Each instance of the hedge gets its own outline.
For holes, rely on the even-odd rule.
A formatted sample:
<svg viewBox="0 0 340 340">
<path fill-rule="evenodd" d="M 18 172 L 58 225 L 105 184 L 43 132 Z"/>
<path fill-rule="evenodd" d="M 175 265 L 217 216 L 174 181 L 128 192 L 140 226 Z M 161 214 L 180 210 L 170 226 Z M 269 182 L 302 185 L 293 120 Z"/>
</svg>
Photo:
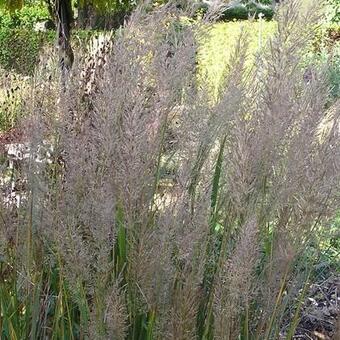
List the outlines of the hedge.
<svg viewBox="0 0 340 340">
<path fill-rule="evenodd" d="M 15 71 L 26 75 L 31 74 L 37 61 L 39 54 L 39 52 L 44 44 L 53 41 L 54 37 L 54 32 L 36 32 L 32 30 L 24 29 L 16 29 L 2 28 L 0 31 L 0 63 L 1 67 L 7 70 L 15 70 Z"/>
<path fill-rule="evenodd" d="M 56 38 L 56 32 L 52 30 L 43 32 L 38 32 L 31 29 L 21 28 L 12 29 L 8 28 L 0 28 L 0 68 L 7 70 L 13 70 L 18 73 L 25 75 L 31 75 L 33 72 L 38 60 L 41 49 L 45 46 L 53 46 Z M 98 31 L 90 30 L 78 30 L 72 32 L 72 45 L 76 47 L 81 45 L 90 39 L 90 38 L 98 33 Z"/>
</svg>

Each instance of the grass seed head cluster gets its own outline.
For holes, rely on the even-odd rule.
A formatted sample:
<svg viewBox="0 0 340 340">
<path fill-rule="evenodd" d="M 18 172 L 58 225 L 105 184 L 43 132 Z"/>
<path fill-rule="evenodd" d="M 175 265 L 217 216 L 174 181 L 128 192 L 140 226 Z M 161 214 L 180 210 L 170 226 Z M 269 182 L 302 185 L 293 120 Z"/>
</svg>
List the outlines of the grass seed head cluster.
<svg viewBox="0 0 340 340">
<path fill-rule="evenodd" d="M 0 284 L 2 295 L 1 334 L 37 338 L 52 337 L 102 339 L 235 339 L 239 337 L 263 339 L 278 338 L 285 316 L 298 314 L 297 299 L 309 275 L 312 259 L 304 255 L 339 206 L 339 104 L 327 107 L 329 95 L 323 72 L 310 65 L 308 77 L 301 66 L 304 50 L 312 37 L 312 28 L 318 18 L 314 7 L 309 11 L 299 10 L 298 1 L 286 1 L 276 17 L 278 29 L 250 68 L 247 34 L 241 32 L 233 51 L 216 99 L 211 98 L 210 85 L 197 75 L 197 34 L 204 34 L 203 23 L 182 24 L 180 10 L 172 6 L 165 6 L 148 14 L 138 10 L 103 51 L 90 87 L 83 86 L 87 58 L 78 58 L 65 86 L 60 88 L 58 76 L 43 69 L 38 72 L 32 87 L 31 101 L 26 104 L 30 133 L 31 157 L 21 169 L 25 199 L 20 206 L 1 206 L 1 244 L 3 255 Z M 53 151 L 49 162 L 36 162 L 34 154 L 42 143 L 50 145 Z M 327 116 L 327 129 L 319 136 Z M 286 333 L 291 334 L 295 326 L 293 321 Z"/>
</svg>

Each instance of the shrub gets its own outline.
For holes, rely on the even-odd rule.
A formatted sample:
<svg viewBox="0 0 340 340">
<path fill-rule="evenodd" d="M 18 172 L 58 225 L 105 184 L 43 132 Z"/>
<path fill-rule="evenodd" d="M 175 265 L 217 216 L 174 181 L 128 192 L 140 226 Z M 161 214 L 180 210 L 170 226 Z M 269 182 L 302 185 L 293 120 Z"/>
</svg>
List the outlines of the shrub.
<svg viewBox="0 0 340 340">
<path fill-rule="evenodd" d="M 44 44 L 51 42 L 54 37 L 53 33 L 36 32 L 31 30 L 21 29 L 10 29 L 6 28 L 4 29 L 0 29 L 0 65 L 4 68 L 8 70 L 12 69 L 23 74 L 31 74 L 33 71 L 38 59 L 40 50 Z"/>
<path fill-rule="evenodd" d="M 327 71 L 327 75 L 329 82 L 331 90 L 331 94 L 334 99 L 335 100 L 339 98 L 340 98 L 340 55 L 339 50 L 338 52 L 335 56 L 331 57 L 329 55 L 328 59 L 329 61 Z"/>
<path fill-rule="evenodd" d="M 10 73 L 4 70 L 0 69 L 0 132 L 8 131 L 16 127 L 17 123 L 22 117 L 23 112 L 25 112 L 24 106 L 25 100 L 27 100 L 29 96 L 29 83 L 27 77 L 21 76 L 16 74 Z"/>
<path fill-rule="evenodd" d="M 48 20 L 50 17 L 46 6 L 42 5 L 27 5 L 21 9 L 10 12 L 4 9 L 0 9 L 0 28 L 9 28 L 14 29 L 16 28 L 33 29 L 35 24 L 38 22 Z"/>
<path fill-rule="evenodd" d="M 274 10 L 271 6 L 259 5 L 251 3 L 246 5 L 244 4 L 236 5 L 227 9 L 224 11 L 222 16 L 221 17 L 222 20 L 230 21 L 231 20 L 246 20 L 251 17 L 258 18 L 259 18 L 260 13 L 262 14 L 265 19 L 270 20 L 272 19 L 274 14 Z"/>
<path fill-rule="evenodd" d="M 259 14 L 262 13 L 263 17 L 268 20 L 272 20 L 274 13 L 274 7 L 271 0 L 267 1 L 251 1 L 246 0 L 242 1 L 231 1 L 227 3 L 219 18 L 226 21 L 239 20 L 246 20 L 251 17 L 255 18 L 259 18 Z M 205 13 L 210 7 L 209 2 L 204 2 L 197 5 L 198 11 Z"/>
<path fill-rule="evenodd" d="M 48 49 L 48 48 L 52 49 L 55 42 L 55 31 L 39 32 L 29 29 L 22 28 L 14 29 L 5 28 L 0 30 L 0 67 L 10 72 L 11 70 L 24 75 L 32 75 L 38 63 L 40 55 L 44 48 Z M 78 30 L 73 32 L 72 39 L 72 44 L 76 49 L 87 44 L 91 37 L 95 36 L 100 32 L 93 30 Z"/>
<path fill-rule="evenodd" d="M 307 258 L 304 254 L 326 221 L 330 221 L 339 205 L 339 111 L 326 111 L 328 95 L 323 73 L 309 65 L 311 76 L 306 79 L 301 55 L 311 37 L 311 30 L 316 19 L 314 10 L 303 15 L 294 1 L 282 7 L 278 19 L 278 30 L 257 59 L 254 68 L 247 67 L 248 44 L 246 35 L 241 33 L 236 43 L 216 99 L 211 102 L 204 83 L 197 82 L 195 34 L 201 34 L 200 23 L 176 29 L 172 23 L 181 13 L 168 5 L 149 15 L 137 12 L 111 44 L 108 52 L 99 51 L 99 56 L 84 66 L 78 58 L 62 89 L 49 70 L 41 69 L 25 109 L 32 114 L 26 126 L 31 155 L 22 167 L 21 203 L 17 206 L 1 202 L 1 245 L 4 256 L 0 269 L 1 333 L 3 337 L 121 339 L 228 339 L 247 338 L 276 339 L 280 333 L 291 339 L 297 324 L 300 302 L 305 293 L 316 252 Z M 161 167 L 166 159 L 175 163 L 171 185 L 164 189 Z M 52 153 L 36 160 L 47 147 Z M 288 317 L 293 321 L 283 329 L 281 324 Z M 170 128 L 173 146 L 168 145 Z"/>
<path fill-rule="evenodd" d="M 313 40 L 312 46 L 305 55 L 307 63 L 312 63 L 318 68 L 322 67 L 326 67 L 326 77 L 328 81 L 331 93 L 331 101 L 336 100 L 340 95 L 340 80 L 339 76 L 340 66 L 340 45 L 336 38 L 337 34 L 337 29 L 332 25 L 325 24 L 319 27 Z"/>
<path fill-rule="evenodd" d="M 331 18 L 330 18 L 332 22 L 339 25 L 340 23 L 340 8 L 339 1 L 337 0 L 328 0 L 328 1 L 330 8 L 330 14 Z"/>
</svg>

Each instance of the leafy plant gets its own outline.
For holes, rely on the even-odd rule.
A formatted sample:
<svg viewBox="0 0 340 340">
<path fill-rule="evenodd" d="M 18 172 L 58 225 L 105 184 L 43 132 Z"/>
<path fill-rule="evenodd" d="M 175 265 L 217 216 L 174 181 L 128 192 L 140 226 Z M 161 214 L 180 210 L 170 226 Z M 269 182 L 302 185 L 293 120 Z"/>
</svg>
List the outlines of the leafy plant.
<svg viewBox="0 0 340 340">
<path fill-rule="evenodd" d="M 9 11 L 5 9 L 0 7 L 0 28 L 16 28 L 33 29 L 35 24 L 38 22 L 45 21 L 49 19 L 49 14 L 46 6 L 41 4 L 33 6 L 31 5 L 24 6 L 20 9 L 17 9 L 13 11 Z"/>
</svg>

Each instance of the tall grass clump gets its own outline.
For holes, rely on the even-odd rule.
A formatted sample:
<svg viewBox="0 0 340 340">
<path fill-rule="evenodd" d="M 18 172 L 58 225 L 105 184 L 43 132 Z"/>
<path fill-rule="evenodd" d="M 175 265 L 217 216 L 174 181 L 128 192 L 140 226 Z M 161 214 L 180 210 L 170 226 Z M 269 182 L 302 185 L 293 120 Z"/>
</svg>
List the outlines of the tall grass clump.
<svg viewBox="0 0 340 340">
<path fill-rule="evenodd" d="M 241 33 L 226 67 L 217 100 L 209 100 L 209 85 L 197 77 L 197 33 L 206 22 L 180 26 L 180 10 L 170 5 L 147 14 L 137 10 L 128 22 L 102 50 L 103 54 L 96 59 L 78 58 L 72 71 L 61 87 L 55 69 L 43 68 L 37 73 L 31 89 L 31 101 L 26 103 L 25 123 L 30 156 L 21 167 L 21 205 L 9 205 L 4 199 L 1 207 L 0 320 L 1 337 L 12 339 L 276 339 L 281 335 L 291 339 L 297 325 L 301 305 L 318 252 L 310 252 L 310 244 L 320 237 L 339 206 L 339 105 L 327 107 L 329 92 L 322 69 L 302 68 L 302 61 L 318 17 L 316 7 L 303 11 L 296 1 L 285 1 L 277 15 L 277 30 L 251 68 L 248 64 L 248 42 L 246 33 Z"/>
</svg>

